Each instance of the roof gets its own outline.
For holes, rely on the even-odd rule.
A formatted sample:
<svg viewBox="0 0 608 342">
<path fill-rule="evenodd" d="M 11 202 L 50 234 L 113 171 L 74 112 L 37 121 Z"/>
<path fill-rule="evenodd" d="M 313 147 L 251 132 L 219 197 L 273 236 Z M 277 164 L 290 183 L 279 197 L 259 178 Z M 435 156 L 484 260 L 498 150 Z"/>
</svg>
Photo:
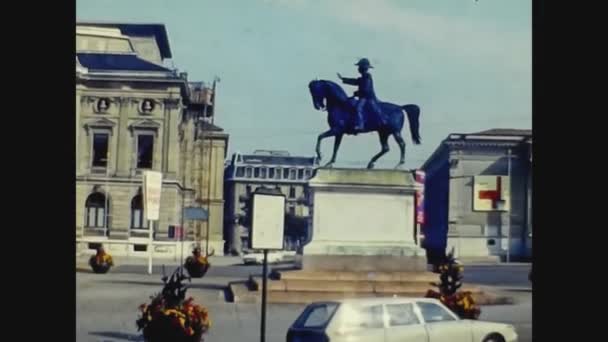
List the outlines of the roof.
<svg viewBox="0 0 608 342">
<path fill-rule="evenodd" d="M 200 126 L 202 130 L 207 131 L 215 131 L 220 132 L 224 131 L 223 128 L 220 127 L 208 122 L 204 121 L 201 122 L 203 123 L 199 123 Z"/>
<path fill-rule="evenodd" d="M 171 72 L 171 70 L 159 65 L 150 62 L 140 58 L 134 54 L 119 54 L 97 53 L 78 53 L 77 56 L 79 63 L 84 67 L 92 70 L 125 71 L 148 71 Z"/>
<path fill-rule="evenodd" d="M 420 168 L 426 170 L 431 163 L 436 159 L 448 144 L 474 144 L 477 146 L 485 145 L 486 146 L 503 146 L 506 144 L 518 144 L 524 141 L 531 144 L 531 139 L 533 134 L 532 130 L 528 129 L 496 128 L 490 129 L 475 133 L 451 133 L 443 140 L 432 154 L 427 159 Z"/>
<path fill-rule="evenodd" d="M 417 302 L 438 303 L 438 299 L 421 297 L 417 298 L 411 297 L 401 297 L 395 296 L 393 297 L 370 297 L 348 298 L 326 301 L 320 301 L 311 303 L 311 305 L 325 304 L 338 303 L 351 305 L 368 304 L 377 304 L 406 303 Z"/>
<path fill-rule="evenodd" d="M 491 129 L 476 133 L 473 133 L 473 135 L 487 135 L 508 136 L 532 136 L 532 130 L 526 129 L 509 129 L 493 128 L 495 129 Z"/>
<path fill-rule="evenodd" d="M 307 165 L 315 165 L 315 157 L 308 157 L 286 156 L 262 155 L 242 155 L 242 163 L 250 164 L 273 165 L 296 165 L 300 166 Z"/>
<path fill-rule="evenodd" d="M 112 27 L 120 29 L 124 35 L 136 37 L 148 37 L 153 36 L 157 42 L 162 58 L 172 58 L 172 55 L 169 43 L 166 29 L 164 24 L 152 23 L 118 23 L 98 21 L 79 21 L 76 25 L 83 26 Z"/>
</svg>

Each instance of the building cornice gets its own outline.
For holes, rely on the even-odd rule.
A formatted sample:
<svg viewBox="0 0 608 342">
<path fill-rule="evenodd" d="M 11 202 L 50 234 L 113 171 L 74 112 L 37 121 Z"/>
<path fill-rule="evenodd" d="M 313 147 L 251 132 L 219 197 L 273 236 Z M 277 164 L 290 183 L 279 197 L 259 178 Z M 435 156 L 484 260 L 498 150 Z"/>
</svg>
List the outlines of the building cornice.
<svg viewBox="0 0 608 342">
<path fill-rule="evenodd" d="M 484 148 L 484 147 L 491 148 L 514 148 L 522 145 L 522 140 L 514 141 L 507 141 L 485 140 L 484 141 L 478 140 L 449 140 L 444 142 L 447 146 L 451 147 L 456 147 Z"/>
<path fill-rule="evenodd" d="M 76 177 L 76 182 L 95 183 L 119 183 L 137 185 L 142 185 L 142 178 L 131 178 L 111 176 L 110 178 L 96 175 L 82 175 Z M 164 179 L 162 181 L 162 185 L 176 186 L 181 190 L 189 192 L 195 192 L 195 189 L 191 188 L 184 187 L 178 180 Z"/>
</svg>

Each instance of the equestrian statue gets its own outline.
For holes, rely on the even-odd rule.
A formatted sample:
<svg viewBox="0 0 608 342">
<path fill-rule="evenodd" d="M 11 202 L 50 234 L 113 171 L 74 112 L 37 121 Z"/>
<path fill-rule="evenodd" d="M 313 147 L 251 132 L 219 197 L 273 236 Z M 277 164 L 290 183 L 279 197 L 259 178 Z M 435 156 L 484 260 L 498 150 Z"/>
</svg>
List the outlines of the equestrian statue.
<svg viewBox="0 0 608 342">
<path fill-rule="evenodd" d="M 362 58 L 356 65 L 361 76 L 357 78 L 344 78 L 338 72 L 338 77 L 346 84 L 358 86 L 353 97 L 349 97 L 339 85 L 329 80 L 314 80 L 309 83 L 309 90 L 311 94 L 314 108 L 318 110 L 327 110 L 330 129 L 320 134 L 317 139 L 316 152 L 318 159 L 322 158 L 320 150 L 322 140 L 331 136 L 335 137 L 332 158 L 324 167 L 331 167 L 336 160 L 337 152 L 344 134 L 355 135 L 359 133 L 378 132 L 381 146 L 381 151 L 373 157 L 368 164 L 367 168 L 372 169 L 379 158 L 389 151 L 388 138 L 391 134 L 401 149 L 400 161 L 396 167 L 403 165 L 405 161 L 405 142 L 401 134 L 404 123 L 404 110 L 407 115 L 412 139 L 415 144 L 420 144 L 419 125 L 420 108 L 416 104 L 396 105 L 391 103 L 379 101 L 375 95 L 372 77 L 368 70 L 372 67 L 368 59 Z"/>
</svg>

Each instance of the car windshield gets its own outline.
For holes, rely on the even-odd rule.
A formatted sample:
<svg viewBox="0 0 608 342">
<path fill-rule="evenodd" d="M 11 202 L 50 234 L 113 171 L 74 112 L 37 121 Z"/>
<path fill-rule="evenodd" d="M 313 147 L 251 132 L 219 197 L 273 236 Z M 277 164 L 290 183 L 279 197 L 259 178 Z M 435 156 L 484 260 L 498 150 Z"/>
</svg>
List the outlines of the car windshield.
<svg viewBox="0 0 608 342">
<path fill-rule="evenodd" d="M 338 303 L 325 303 L 323 304 L 316 304 L 310 307 L 305 311 L 301 317 L 296 323 L 296 327 L 307 328 L 316 328 L 323 327 L 327 324 L 338 307 Z"/>
</svg>

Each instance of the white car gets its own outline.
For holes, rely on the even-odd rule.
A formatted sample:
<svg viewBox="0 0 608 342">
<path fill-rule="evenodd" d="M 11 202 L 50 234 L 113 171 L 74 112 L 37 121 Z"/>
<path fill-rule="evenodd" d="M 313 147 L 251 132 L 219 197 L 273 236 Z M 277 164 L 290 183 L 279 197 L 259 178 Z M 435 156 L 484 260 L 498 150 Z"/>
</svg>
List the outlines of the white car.
<svg viewBox="0 0 608 342">
<path fill-rule="evenodd" d="M 352 299 L 330 302 L 319 302 L 308 305 L 292 325 L 287 334 L 287 342 L 386 342 L 516 342 L 518 337 L 513 325 L 461 319 L 435 299 L 425 298 L 411 298 L 385 297 L 387 298 Z"/>
<path fill-rule="evenodd" d="M 260 251 L 251 251 L 244 253 L 242 259 L 245 264 L 262 264 L 264 259 L 264 254 Z M 280 263 L 283 259 L 283 253 L 279 252 L 274 252 L 268 252 L 267 260 L 269 264 Z"/>
</svg>

